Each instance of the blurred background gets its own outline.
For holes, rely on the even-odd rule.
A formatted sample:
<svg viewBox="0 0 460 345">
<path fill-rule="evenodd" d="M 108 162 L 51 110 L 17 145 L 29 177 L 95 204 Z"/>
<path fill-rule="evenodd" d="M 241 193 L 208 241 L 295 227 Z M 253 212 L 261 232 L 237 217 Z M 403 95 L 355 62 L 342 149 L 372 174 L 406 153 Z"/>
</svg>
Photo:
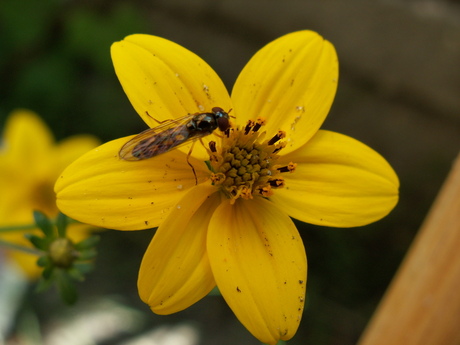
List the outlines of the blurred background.
<svg viewBox="0 0 460 345">
<path fill-rule="evenodd" d="M 105 141 L 140 132 L 146 127 L 125 96 L 113 70 L 109 49 L 111 43 L 133 33 L 147 33 L 168 38 L 197 53 L 215 69 L 230 90 L 239 72 L 252 55 L 265 44 L 286 33 L 301 29 L 314 29 L 336 46 L 340 64 L 340 77 L 337 97 L 323 128 L 349 135 L 369 145 L 383 155 L 395 169 L 401 179 L 400 202 L 387 218 L 369 226 L 351 229 L 324 228 L 298 223 L 307 251 L 309 265 L 307 305 L 299 331 L 289 344 L 348 345 L 356 342 L 370 318 L 428 211 L 460 148 L 460 0 L 326 0 L 322 1 L 232 0 L 161 0 L 143 1 L 1 0 L 0 8 L 0 129 L 9 113 L 16 108 L 28 108 L 38 113 L 51 128 L 58 140 L 77 133 L 91 133 Z M 151 230 L 132 232 L 109 231 L 102 233 L 95 270 L 79 286 L 80 300 L 75 307 L 66 307 L 52 291 L 37 295 L 31 286 L 17 290 L 16 309 L 11 313 L 10 344 L 117 344 L 121 345 L 164 344 L 175 345 L 258 344 L 233 315 L 220 296 L 210 296 L 185 311 L 169 316 L 155 316 L 138 298 L 136 285 L 137 273 L 141 258 L 153 234 Z M 10 287 L 20 283 L 11 278 Z"/>
</svg>

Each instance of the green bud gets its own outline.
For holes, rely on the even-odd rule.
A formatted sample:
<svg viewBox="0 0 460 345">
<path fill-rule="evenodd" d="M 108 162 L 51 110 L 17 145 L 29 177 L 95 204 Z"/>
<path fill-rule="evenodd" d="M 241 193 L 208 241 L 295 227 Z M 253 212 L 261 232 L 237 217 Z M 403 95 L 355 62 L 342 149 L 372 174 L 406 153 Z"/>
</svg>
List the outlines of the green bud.
<svg viewBox="0 0 460 345">
<path fill-rule="evenodd" d="M 49 256 L 56 267 L 67 268 L 71 266 L 74 261 L 78 256 L 78 254 L 75 250 L 73 243 L 67 238 L 58 238 L 50 244 L 49 251 Z"/>
</svg>

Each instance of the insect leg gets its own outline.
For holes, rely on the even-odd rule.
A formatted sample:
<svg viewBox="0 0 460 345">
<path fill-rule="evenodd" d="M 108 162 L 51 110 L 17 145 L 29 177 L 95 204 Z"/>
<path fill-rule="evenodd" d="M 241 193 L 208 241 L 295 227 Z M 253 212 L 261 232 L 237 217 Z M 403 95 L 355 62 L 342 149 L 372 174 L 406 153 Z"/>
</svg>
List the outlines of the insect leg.
<svg viewBox="0 0 460 345">
<path fill-rule="evenodd" d="M 207 147 L 204 143 L 200 137 L 199 140 L 201 144 L 205 149 L 206 150 L 210 157 L 214 154 L 209 147 Z"/>
<path fill-rule="evenodd" d="M 153 120 L 159 124 L 160 124 L 171 121 L 171 120 L 168 119 L 163 121 L 158 120 L 151 116 L 148 112 L 149 111 L 145 111 L 146 115 L 150 117 Z"/>
<path fill-rule="evenodd" d="M 193 142 L 189 151 L 186 159 L 188 164 L 192 169 L 195 178 L 196 186 L 198 183 L 197 176 L 194 168 L 192 164 L 190 163 L 189 158 L 192 152 L 196 141 L 193 141 Z M 201 139 L 200 140 L 201 142 Z"/>
</svg>

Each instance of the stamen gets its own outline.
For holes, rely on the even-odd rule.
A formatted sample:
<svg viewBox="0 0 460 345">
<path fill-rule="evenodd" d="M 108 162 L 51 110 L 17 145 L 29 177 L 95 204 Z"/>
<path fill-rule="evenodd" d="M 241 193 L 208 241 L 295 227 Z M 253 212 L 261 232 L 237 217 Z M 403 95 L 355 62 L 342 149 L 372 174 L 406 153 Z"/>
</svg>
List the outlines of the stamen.
<svg viewBox="0 0 460 345">
<path fill-rule="evenodd" d="M 291 161 L 288 165 L 283 167 L 277 168 L 278 171 L 282 173 L 285 172 L 291 172 L 291 173 L 295 171 L 297 164 L 292 162 Z"/>
<path fill-rule="evenodd" d="M 262 126 L 266 125 L 266 121 L 267 122 L 265 118 L 260 117 L 258 118 L 257 119 L 257 123 L 258 123 Z"/>
<path fill-rule="evenodd" d="M 252 132 L 257 132 L 260 128 L 260 126 L 261 128 L 264 124 L 265 126 L 266 120 L 262 118 L 258 118 L 255 123 L 252 130 L 254 131 Z"/>
<path fill-rule="evenodd" d="M 265 197 L 271 197 L 276 190 L 285 186 L 285 179 L 281 177 L 280 173 L 293 172 L 297 165 L 291 162 L 285 166 L 274 163 L 279 157 L 277 153 L 288 144 L 285 142 L 286 132 L 280 130 L 271 140 L 265 140 L 266 132 L 261 130 L 266 121 L 259 117 L 256 121 L 250 120 L 241 128 L 233 128 L 225 132 L 222 142 L 222 148 L 217 148 L 217 144 L 213 141 L 209 143 L 210 167 L 210 178 L 212 185 L 216 185 L 223 194 L 229 199 L 232 204 L 239 198 L 252 199 L 254 195 Z"/>
<path fill-rule="evenodd" d="M 277 134 L 268 141 L 268 145 L 272 145 L 279 141 L 281 139 L 285 138 L 286 136 L 286 132 L 279 130 Z"/>
<path fill-rule="evenodd" d="M 217 154 L 210 154 L 210 158 L 209 156 L 210 160 L 209 158 L 210 163 L 217 163 L 219 160 L 219 155 Z M 211 171 L 213 170 L 211 169 L 210 169 Z"/>
<path fill-rule="evenodd" d="M 244 134 L 245 132 L 246 136 L 255 125 L 255 122 L 252 120 L 248 120 L 248 122 L 244 129 Z"/>
<path fill-rule="evenodd" d="M 243 186 L 240 191 L 240 196 L 244 199 L 248 200 L 253 198 L 252 194 L 252 190 L 246 186 Z"/>
<path fill-rule="evenodd" d="M 262 196 L 265 197 L 269 197 L 273 195 L 274 194 L 272 189 L 270 185 L 264 185 L 266 186 L 261 186 L 257 187 L 257 193 Z"/>
<path fill-rule="evenodd" d="M 217 152 L 216 146 L 216 142 L 214 141 L 210 141 L 209 143 L 209 147 L 212 153 L 213 151 L 213 153 Z"/>
<path fill-rule="evenodd" d="M 225 174 L 221 173 L 216 173 L 218 174 L 212 173 L 210 179 L 211 179 L 212 185 L 218 185 L 222 184 L 225 180 L 226 178 Z"/>
<path fill-rule="evenodd" d="M 268 181 L 269 185 L 274 188 L 280 188 L 284 187 L 285 183 L 285 180 L 282 178 L 275 178 L 277 179 L 272 179 Z"/>
<path fill-rule="evenodd" d="M 282 150 L 285 146 L 286 148 L 287 143 L 283 141 L 284 142 L 279 142 L 276 144 L 276 148 L 274 149 L 272 153 L 275 154 Z"/>
</svg>

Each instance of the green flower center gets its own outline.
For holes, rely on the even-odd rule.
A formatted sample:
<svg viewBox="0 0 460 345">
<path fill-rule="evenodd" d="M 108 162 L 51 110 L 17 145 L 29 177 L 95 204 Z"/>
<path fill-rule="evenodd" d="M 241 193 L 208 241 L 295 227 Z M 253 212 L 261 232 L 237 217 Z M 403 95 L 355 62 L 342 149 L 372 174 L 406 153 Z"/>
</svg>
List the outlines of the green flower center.
<svg viewBox="0 0 460 345">
<path fill-rule="evenodd" d="M 70 267 L 78 256 L 72 241 L 66 238 L 58 238 L 50 244 L 49 251 L 49 255 L 52 261 L 57 267 L 66 268 Z"/>
<path fill-rule="evenodd" d="M 287 166 L 276 165 L 279 151 L 286 145 L 281 139 L 285 138 L 285 133 L 280 131 L 269 140 L 263 141 L 266 133 L 258 130 L 264 125 L 264 121 L 260 119 L 255 122 L 251 121 L 243 128 L 229 128 L 225 133 L 220 151 L 215 142 L 210 142 L 210 170 L 213 172 L 211 176 L 212 183 L 220 188 L 223 193 L 234 202 L 237 198 L 251 199 L 255 195 L 266 197 L 273 195 L 274 189 L 282 188 L 285 183 L 281 173 L 295 170 L 295 164 L 291 163 Z"/>
</svg>

